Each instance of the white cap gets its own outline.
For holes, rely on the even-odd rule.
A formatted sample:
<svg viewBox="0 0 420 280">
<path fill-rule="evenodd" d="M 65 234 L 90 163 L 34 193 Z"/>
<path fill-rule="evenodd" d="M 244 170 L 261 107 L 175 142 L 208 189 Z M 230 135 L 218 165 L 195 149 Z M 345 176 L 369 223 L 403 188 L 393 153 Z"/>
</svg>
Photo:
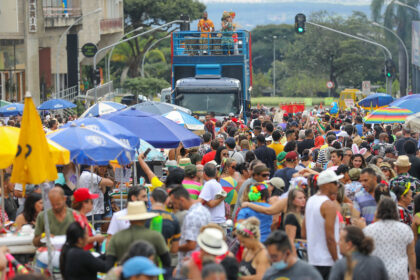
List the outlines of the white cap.
<svg viewBox="0 0 420 280">
<path fill-rule="evenodd" d="M 232 113 L 229 113 L 229 117 L 234 117 L 234 113 L 230 112 Z"/>
<path fill-rule="evenodd" d="M 320 173 L 317 182 L 318 186 L 320 186 L 329 183 L 338 181 L 344 177 L 344 175 L 335 175 L 337 174 L 333 171 L 331 170 L 327 170 Z"/>
<path fill-rule="evenodd" d="M 337 135 L 337 137 L 349 137 L 348 133 L 344 131 L 340 131 Z"/>
</svg>

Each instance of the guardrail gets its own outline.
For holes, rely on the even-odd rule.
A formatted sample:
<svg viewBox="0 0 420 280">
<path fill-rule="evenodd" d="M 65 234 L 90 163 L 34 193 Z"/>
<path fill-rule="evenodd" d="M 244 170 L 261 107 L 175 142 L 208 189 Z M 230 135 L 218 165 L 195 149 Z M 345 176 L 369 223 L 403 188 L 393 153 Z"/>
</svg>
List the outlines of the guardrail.
<svg viewBox="0 0 420 280">
<path fill-rule="evenodd" d="M 70 8 L 50 7 L 44 7 L 43 9 L 43 13 L 45 18 L 60 17 L 79 17 L 82 15 L 81 8 Z"/>
<path fill-rule="evenodd" d="M 100 22 L 100 28 L 101 32 L 105 32 L 114 30 L 115 29 L 122 29 L 123 27 L 123 19 L 121 18 L 116 18 L 112 19 L 102 19 Z"/>
<path fill-rule="evenodd" d="M 71 87 L 61 91 L 57 93 L 55 93 L 55 98 L 66 99 L 64 100 L 73 101 L 78 95 L 78 85 Z"/>
<path fill-rule="evenodd" d="M 210 32 L 186 31 L 173 32 L 173 55 L 178 56 L 207 55 L 239 55 L 248 54 L 249 36 L 248 31 Z"/>
<path fill-rule="evenodd" d="M 98 99 L 104 96 L 109 93 L 113 92 L 113 82 L 111 81 L 99 86 L 97 86 L 96 91 L 96 98 L 98 98 Z M 85 98 L 88 99 L 94 99 L 95 97 L 95 88 L 94 88 L 87 90 Z"/>
</svg>

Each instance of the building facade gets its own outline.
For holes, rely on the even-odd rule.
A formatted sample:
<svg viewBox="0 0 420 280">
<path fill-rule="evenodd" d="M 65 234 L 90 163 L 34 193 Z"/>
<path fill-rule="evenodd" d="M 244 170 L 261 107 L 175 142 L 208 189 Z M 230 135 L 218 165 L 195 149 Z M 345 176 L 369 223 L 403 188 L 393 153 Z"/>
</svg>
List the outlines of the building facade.
<svg viewBox="0 0 420 280">
<path fill-rule="evenodd" d="M 80 86 L 80 66 L 92 64 L 92 58 L 85 57 L 81 52 L 81 47 L 87 43 L 93 43 L 100 49 L 119 40 L 123 35 L 124 30 L 123 9 L 123 0 L 0 0 L 0 100 L 21 102 L 26 91 L 30 91 L 37 104 L 58 92 Z M 98 62 L 107 52 L 98 55 Z"/>
</svg>

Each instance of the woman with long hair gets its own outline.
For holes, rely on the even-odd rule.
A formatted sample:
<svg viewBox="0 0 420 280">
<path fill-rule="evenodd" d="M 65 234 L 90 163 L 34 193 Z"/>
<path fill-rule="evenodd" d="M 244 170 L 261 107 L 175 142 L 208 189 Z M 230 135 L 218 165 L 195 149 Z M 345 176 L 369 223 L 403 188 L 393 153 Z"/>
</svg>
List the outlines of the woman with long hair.
<svg viewBox="0 0 420 280">
<path fill-rule="evenodd" d="M 350 168 L 358 168 L 362 169 L 366 167 L 366 163 L 364 158 L 362 154 L 353 154 L 350 161 Z"/>
<path fill-rule="evenodd" d="M 270 266 L 270 262 L 266 248 L 260 240 L 260 221 L 255 217 L 251 217 L 237 224 L 235 228 L 238 240 L 244 248 L 242 255 L 241 261 L 239 265 L 239 280 L 261 280 L 267 270 Z"/>
<path fill-rule="evenodd" d="M 215 160 L 218 165 L 220 165 L 223 159 L 223 158 L 227 158 L 229 157 L 229 153 L 227 148 L 225 146 L 221 146 L 217 148 L 214 160 Z"/>
<path fill-rule="evenodd" d="M 416 260 L 417 278 L 420 279 L 420 243 L 419 239 L 420 231 L 420 195 L 416 195 L 414 198 L 414 211 L 413 222 L 411 226 L 414 235 L 415 245 Z"/>
<path fill-rule="evenodd" d="M 290 240 L 291 244 L 294 244 L 296 239 L 301 239 L 301 230 L 304 210 L 306 202 L 306 199 L 304 191 L 300 189 L 293 189 L 288 191 L 287 209 L 282 220 L 282 229 L 284 229 Z"/>
<path fill-rule="evenodd" d="M 21 229 L 23 225 L 27 225 L 27 224 L 33 227 L 35 227 L 36 219 L 38 215 L 43 209 L 43 203 L 41 194 L 37 193 L 31 193 L 26 199 L 24 203 L 24 208 L 22 213 L 18 215 L 15 222 L 15 226 L 17 231 Z"/>
<path fill-rule="evenodd" d="M 340 253 L 346 257 L 337 261 L 332 268 L 328 279 L 388 279 L 388 274 L 384 264 L 381 259 L 376 256 L 370 256 L 374 248 L 374 243 L 372 238 L 366 236 L 360 228 L 353 226 L 347 226 L 341 230 L 338 244 L 340 249 Z"/>
<path fill-rule="evenodd" d="M 97 199 L 99 195 L 90 193 L 89 189 L 85 188 L 80 188 L 75 191 L 73 195 L 74 199 L 72 203 L 72 208 L 76 210 L 80 213 L 81 218 L 87 226 L 88 236 L 88 243 L 85 248 L 85 250 L 89 250 L 93 248 L 95 242 L 99 244 L 106 238 L 102 234 L 96 234 L 94 229 L 87 219 L 86 215 L 93 210 L 93 199 Z"/>
<path fill-rule="evenodd" d="M 105 261 L 99 258 L 95 258 L 90 252 L 83 249 L 88 243 L 88 233 L 86 229 L 86 224 L 83 228 L 79 222 L 73 222 L 68 228 L 66 232 L 66 241 L 62 248 L 60 256 L 60 270 L 64 280 L 96 280 L 98 272 L 107 272 L 107 266 Z"/>
<path fill-rule="evenodd" d="M 259 221 L 260 226 L 259 230 L 260 234 L 260 241 L 263 243 L 270 233 L 271 232 L 270 227 L 272 223 L 272 216 L 260 213 L 248 207 L 242 207 L 238 213 L 237 218 L 237 222 L 240 223 L 244 220 L 250 217 L 256 217 Z M 242 201 L 257 205 L 263 207 L 270 207 L 270 204 L 267 203 L 269 196 L 268 186 L 264 183 L 257 183 L 248 187 L 244 192 L 242 197 Z"/>
<path fill-rule="evenodd" d="M 416 259 L 414 247 L 415 242 L 412 230 L 409 226 L 399 221 L 399 217 L 396 205 L 392 198 L 383 197 L 377 206 L 376 215 L 376 221 L 370 224 L 363 230 L 365 234 L 374 240 L 375 248 L 372 253 L 372 255 L 379 257 L 384 263 L 390 279 L 416 279 Z"/>
</svg>

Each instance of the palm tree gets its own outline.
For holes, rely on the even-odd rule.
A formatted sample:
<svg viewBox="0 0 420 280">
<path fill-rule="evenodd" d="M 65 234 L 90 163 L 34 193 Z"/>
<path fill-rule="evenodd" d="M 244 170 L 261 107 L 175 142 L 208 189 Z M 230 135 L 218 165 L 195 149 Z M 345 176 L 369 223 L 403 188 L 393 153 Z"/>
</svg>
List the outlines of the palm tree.
<svg viewBox="0 0 420 280">
<path fill-rule="evenodd" d="M 393 1 L 386 6 L 384 14 L 382 14 L 383 6 L 389 1 L 381 0 L 372 0 L 371 5 L 372 17 L 375 22 L 380 22 L 382 21 L 385 26 L 396 31 L 397 35 L 405 42 L 408 42 L 411 36 L 411 27 L 412 21 L 416 19 L 418 14 L 414 11 L 396 4 Z M 400 92 L 402 96 L 406 94 L 406 89 L 408 86 L 406 82 L 407 68 L 404 47 L 399 43 L 398 53 Z M 410 6 L 416 7 L 420 4 L 420 0 L 399 0 L 402 2 Z M 391 35 L 387 32 L 386 35 L 387 39 L 391 40 Z"/>
</svg>

